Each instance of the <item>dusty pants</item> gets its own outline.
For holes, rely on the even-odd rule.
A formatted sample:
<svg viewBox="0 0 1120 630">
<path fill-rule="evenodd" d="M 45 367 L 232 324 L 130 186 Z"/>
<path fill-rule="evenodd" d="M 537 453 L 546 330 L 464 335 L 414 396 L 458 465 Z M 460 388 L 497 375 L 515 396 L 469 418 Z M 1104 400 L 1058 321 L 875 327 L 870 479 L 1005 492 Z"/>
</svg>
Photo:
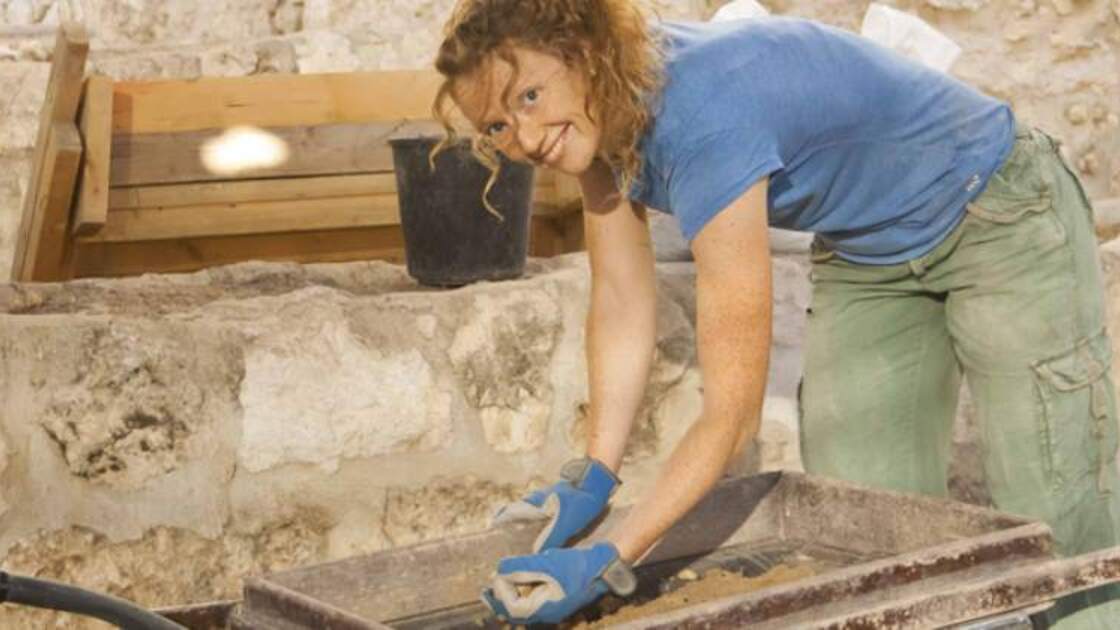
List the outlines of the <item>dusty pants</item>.
<svg viewBox="0 0 1120 630">
<path fill-rule="evenodd" d="M 821 249 L 814 252 L 812 297 L 802 400 L 802 452 L 806 471 L 873 486 L 946 496 L 952 430 L 962 375 L 967 381 L 981 428 L 985 472 L 996 509 L 1043 520 L 1053 528 L 1060 554 L 1073 555 L 1120 544 L 1120 483 L 1116 467 L 1117 426 L 1114 388 L 1109 374 L 1111 354 L 1091 207 L 1078 181 L 1057 152 L 1056 142 L 1042 132 L 1020 128 L 1012 155 L 989 182 L 958 228 L 932 252 L 907 263 L 885 266 L 854 264 Z M 1120 588 L 1108 587 L 1063 599 L 1048 616 L 1061 630 L 1120 628 Z"/>
</svg>

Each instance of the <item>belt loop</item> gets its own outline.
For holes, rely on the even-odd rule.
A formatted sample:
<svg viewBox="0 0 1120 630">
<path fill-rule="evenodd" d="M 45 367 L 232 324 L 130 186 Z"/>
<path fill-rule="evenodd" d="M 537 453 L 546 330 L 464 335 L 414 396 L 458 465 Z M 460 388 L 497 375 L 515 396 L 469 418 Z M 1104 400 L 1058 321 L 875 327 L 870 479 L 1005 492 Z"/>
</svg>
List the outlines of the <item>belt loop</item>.
<svg viewBox="0 0 1120 630">
<path fill-rule="evenodd" d="M 810 261 L 816 263 L 822 263 L 830 261 L 835 256 L 835 252 L 826 246 L 818 235 L 815 234 L 810 246 Z"/>
</svg>

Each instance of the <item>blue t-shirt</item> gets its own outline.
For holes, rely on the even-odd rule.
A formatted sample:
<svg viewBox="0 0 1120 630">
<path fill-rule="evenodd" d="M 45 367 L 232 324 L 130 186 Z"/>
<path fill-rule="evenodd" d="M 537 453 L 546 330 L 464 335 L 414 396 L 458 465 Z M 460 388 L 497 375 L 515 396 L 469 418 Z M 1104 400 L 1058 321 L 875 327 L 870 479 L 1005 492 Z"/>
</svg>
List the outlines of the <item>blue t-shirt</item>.
<svg viewBox="0 0 1120 630">
<path fill-rule="evenodd" d="M 661 23 L 667 48 L 665 87 L 653 102 L 655 119 L 640 143 L 644 162 L 629 195 L 636 201 L 676 216 L 684 236 L 691 241 L 710 219 L 769 174 L 769 223 L 774 227 L 813 232 L 844 259 L 871 264 L 891 264 L 915 258 L 934 248 L 961 221 L 966 203 L 980 193 L 988 179 L 1009 154 L 1014 140 L 1014 118 L 1008 106 L 945 74 L 919 64 L 855 34 L 807 20 L 769 17 L 713 23 Z"/>
</svg>

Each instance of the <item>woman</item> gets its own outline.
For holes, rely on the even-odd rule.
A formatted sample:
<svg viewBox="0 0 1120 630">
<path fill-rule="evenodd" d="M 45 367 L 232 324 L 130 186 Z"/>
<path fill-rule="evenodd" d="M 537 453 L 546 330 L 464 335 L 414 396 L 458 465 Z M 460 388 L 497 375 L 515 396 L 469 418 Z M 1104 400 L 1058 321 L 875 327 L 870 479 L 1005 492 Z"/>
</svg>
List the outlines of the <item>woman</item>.
<svg viewBox="0 0 1120 630">
<path fill-rule="evenodd" d="M 709 491 L 758 427 L 770 351 L 771 291 L 767 225 L 814 232 L 813 295 L 802 400 L 803 458 L 807 471 L 893 489 L 945 495 L 950 436 L 961 375 L 967 377 L 984 431 L 985 464 L 995 507 L 1048 521 L 1064 554 L 1120 544 L 1120 509 L 1115 494 L 1116 415 L 1090 206 L 1051 137 L 1016 123 L 1007 105 L 848 33 L 804 20 L 769 18 L 713 24 L 649 23 L 628 0 L 462 0 L 448 25 L 436 65 L 446 79 L 435 109 L 445 120 L 454 105 L 480 133 L 475 150 L 492 165 L 495 152 L 579 177 L 585 206 L 585 228 L 592 277 L 587 336 L 591 412 L 587 456 L 565 467 L 558 482 L 503 510 L 498 519 L 549 518 L 531 556 L 505 559 L 484 599 L 496 613 L 516 623 L 558 622 L 609 590 L 624 594 L 634 587 L 629 567 Z M 645 220 L 647 207 L 675 214 L 695 256 L 698 354 L 704 384 L 702 413 L 678 445 L 651 490 L 604 542 L 584 549 L 563 546 L 601 514 L 619 481 L 616 475 L 652 362 L 655 334 L 653 256 Z M 1120 615 L 1113 589 L 1063 601 L 1060 627 L 1108 628 Z"/>
</svg>

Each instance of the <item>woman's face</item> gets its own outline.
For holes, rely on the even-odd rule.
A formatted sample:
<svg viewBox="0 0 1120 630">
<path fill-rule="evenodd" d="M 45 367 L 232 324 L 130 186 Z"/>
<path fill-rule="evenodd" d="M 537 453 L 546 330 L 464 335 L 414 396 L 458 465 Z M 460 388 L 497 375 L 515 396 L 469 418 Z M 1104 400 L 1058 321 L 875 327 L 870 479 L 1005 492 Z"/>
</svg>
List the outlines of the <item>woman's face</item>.
<svg viewBox="0 0 1120 630">
<path fill-rule="evenodd" d="M 601 128 L 586 114 L 587 82 L 582 72 L 565 64 L 559 57 L 522 47 L 513 47 L 511 51 L 517 65 L 516 74 L 512 64 L 496 55 L 472 74 L 455 79 L 451 95 L 478 132 L 490 138 L 495 147 L 512 160 L 528 162 L 576 176 L 587 170 L 596 156 L 601 137 Z"/>
</svg>

